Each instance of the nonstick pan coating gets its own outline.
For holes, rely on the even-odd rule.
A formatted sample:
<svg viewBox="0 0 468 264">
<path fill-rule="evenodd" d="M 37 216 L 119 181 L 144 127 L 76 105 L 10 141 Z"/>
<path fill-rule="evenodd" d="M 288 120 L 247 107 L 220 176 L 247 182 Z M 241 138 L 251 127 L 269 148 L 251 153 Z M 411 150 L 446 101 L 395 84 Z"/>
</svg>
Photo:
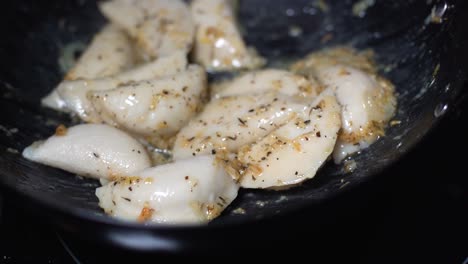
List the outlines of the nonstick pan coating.
<svg viewBox="0 0 468 264">
<path fill-rule="evenodd" d="M 293 210 L 306 208 L 310 210 L 344 191 L 354 191 L 359 184 L 379 175 L 380 172 L 399 159 L 434 127 L 460 93 L 464 81 L 467 55 L 462 43 L 465 34 L 462 26 L 467 24 L 466 3 L 460 0 L 444 1 L 378 1 L 364 10 L 356 5 L 367 1 L 325 1 L 327 5 L 319 5 L 324 1 L 252 0 L 239 0 L 239 13 L 246 40 L 277 66 L 320 48 L 342 44 L 351 45 L 357 48 L 373 48 L 376 53 L 381 72 L 396 85 L 398 93 L 398 111 L 394 119 L 402 122 L 388 129 L 385 137 L 354 158 L 358 168 L 352 173 L 345 173 L 342 165 L 327 164 L 315 178 L 294 189 L 279 192 L 251 190 L 242 190 L 237 200 L 216 220 L 204 227 L 162 227 L 131 224 L 112 219 L 99 210 L 94 192 L 99 182 L 79 178 L 60 170 L 27 161 L 21 157 L 21 151 L 34 141 L 50 136 L 58 124 L 72 124 L 69 116 L 40 107 L 40 98 L 47 94 L 62 78 L 59 59 L 64 47 L 72 42 L 87 43 L 105 22 L 94 1 L 78 0 L 55 0 L 44 2 L 24 0 L 4 2 L 0 25 L 2 37 L 0 49 L 0 87 L 2 95 L 0 99 L 0 185 L 18 195 L 18 204 L 27 208 L 34 208 L 49 215 L 67 231 L 83 236 L 99 233 L 101 241 L 110 240 L 123 246 L 146 250 L 163 249 L 172 250 L 173 244 L 161 243 L 161 237 L 169 239 L 190 231 L 196 236 L 202 236 L 205 229 L 223 229 L 281 215 Z"/>
</svg>

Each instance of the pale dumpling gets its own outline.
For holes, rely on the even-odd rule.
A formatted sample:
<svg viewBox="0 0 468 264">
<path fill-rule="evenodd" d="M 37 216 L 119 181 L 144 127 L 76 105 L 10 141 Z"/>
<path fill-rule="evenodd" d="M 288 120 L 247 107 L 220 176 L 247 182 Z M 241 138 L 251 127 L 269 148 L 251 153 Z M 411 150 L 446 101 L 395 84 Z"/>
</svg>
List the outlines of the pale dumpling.
<svg viewBox="0 0 468 264">
<path fill-rule="evenodd" d="M 333 151 L 341 125 L 340 107 L 333 95 L 320 95 L 306 110 L 296 112 L 296 116 L 290 121 L 251 145 L 246 145 L 239 150 L 232 165 L 239 174 L 241 187 L 248 188 L 269 188 L 295 185 L 303 181 L 314 177 L 319 168 L 325 163 Z"/>
<path fill-rule="evenodd" d="M 99 124 L 85 124 L 67 128 L 60 126 L 53 136 L 44 141 L 39 141 L 34 143 L 23 151 L 23 157 L 32 161 L 58 168 L 86 177 L 95 178 L 111 179 L 126 176 L 130 176 L 151 166 L 150 159 L 144 147 L 136 140 L 124 132 L 110 126 Z"/>
<path fill-rule="evenodd" d="M 197 65 L 190 65 L 188 69 L 173 76 L 128 84 L 109 91 L 96 91 L 89 94 L 90 99 L 96 112 L 103 121 L 144 138 L 155 145 L 164 148 L 168 147 L 166 142 L 178 132 L 198 111 L 201 106 L 202 100 L 206 94 L 206 74 L 203 68 Z"/>
<path fill-rule="evenodd" d="M 318 83 L 313 80 L 311 81 L 300 75 L 295 74 L 285 70 L 273 69 L 266 69 L 246 73 L 225 84 L 222 88 L 212 94 L 212 98 L 218 98 L 228 96 L 240 95 L 252 93 L 259 93 L 272 91 L 284 94 L 290 96 L 298 96 L 308 98 L 312 98 L 317 96 L 317 91 L 320 89 Z"/>
<path fill-rule="evenodd" d="M 148 60 L 170 55 L 176 52 L 181 51 L 188 53 L 192 48 L 194 32 L 195 30 L 190 11 L 186 3 L 180 0 L 113 0 L 100 3 L 100 10 L 109 20 L 123 28 L 135 41 L 137 49 L 143 59 Z"/>
<path fill-rule="evenodd" d="M 368 147 L 380 137 L 384 135 L 384 129 L 387 124 L 395 113 L 396 103 L 393 85 L 386 80 L 375 75 L 371 75 L 363 71 L 349 66 L 338 65 L 316 69 L 319 81 L 325 85 L 325 87 L 332 89 L 341 107 L 342 128 L 339 137 L 333 156 L 336 163 L 340 163 L 345 158 L 349 155 L 359 151 Z"/>
<path fill-rule="evenodd" d="M 290 66 L 292 71 L 306 76 L 310 79 L 315 79 L 320 83 L 322 88 L 333 92 L 342 108 L 342 128 L 333 155 L 335 163 L 339 163 L 348 156 L 368 147 L 384 134 L 384 128 L 395 113 L 396 101 L 394 86 L 386 79 L 378 75 L 377 70 L 370 51 L 359 52 L 353 49 L 345 47 L 336 47 L 312 53 L 304 59 Z"/>
<path fill-rule="evenodd" d="M 100 32 L 96 34 L 91 42 L 72 69 L 67 73 L 64 79 L 70 81 L 80 79 L 92 79 L 105 77 L 114 75 L 132 67 L 135 61 L 135 57 L 132 44 L 126 33 L 114 25 L 108 23 Z M 42 99 L 42 104 L 48 107 L 58 110 L 67 111 L 66 104 L 59 95 L 55 89 L 51 93 Z"/>
<path fill-rule="evenodd" d="M 176 52 L 171 55 L 163 57 L 151 62 L 139 66 L 132 69 L 110 77 L 95 79 L 83 79 L 72 81 L 64 81 L 56 88 L 59 95 L 63 100 L 67 108 L 80 117 L 83 121 L 97 123 L 102 121 L 97 114 L 87 96 L 90 91 L 101 91 L 110 90 L 123 85 L 129 85 L 130 83 L 173 75 L 185 70 L 187 66 L 187 59 L 184 52 Z"/>
<path fill-rule="evenodd" d="M 108 24 L 97 34 L 96 34 L 91 43 L 77 61 L 76 65 L 65 75 L 65 80 L 88 79 L 92 79 L 114 75 L 128 69 L 133 67 L 136 60 L 131 41 L 124 31 L 112 24 Z"/>
<path fill-rule="evenodd" d="M 179 159 L 193 156 L 226 151 L 231 152 L 237 151 L 239 147 L 255 142 L 292 119 L 295 111 L 301 111 L 307 107 L 307 102 L 299 98 L 295 98 L 282 94 L 274 92 L 250 94 L 245 95 L 229 96 L 214 100 L 207 104 L 202 112 L 186 126 L 181 131 L 177 136 L 173 151 L 173 155 L 175 159 Z"/>
<path fill-rule="evenodd" d="M 194 47 L 193 54 L 195 62 L 199 63 L 211 71 L 225 71 L 258 68 L 264 64 L 264 60 L 256 52 L 253 48 L 248 48 L 244 42 L 237 26 L 236 20 L 231 0 L 193 0 L 191 3 L 191 10 L 196 26 L 195 42 Z"/>
<path fill-rule="evenodd" d="M 143 222 L 178 224 L 192 224 L 205 223 L 215 218 L 236 198 L 239 186 L 225 171 L 222 164 L 213 156 L 199 156 L 148 169 L 136 174 L 132 177 L 121 178 L 97 189 L 96 194 L 99 199 L 99 206 L 104 209 L 107 214 L 122 219 Z"/>
</svg>

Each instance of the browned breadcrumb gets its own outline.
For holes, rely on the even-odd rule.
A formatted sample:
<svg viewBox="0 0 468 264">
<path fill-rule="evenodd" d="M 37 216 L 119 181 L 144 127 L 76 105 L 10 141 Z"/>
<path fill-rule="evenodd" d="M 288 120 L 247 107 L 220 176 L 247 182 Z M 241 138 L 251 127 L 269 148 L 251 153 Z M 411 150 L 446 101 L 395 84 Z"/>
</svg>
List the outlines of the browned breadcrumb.
<svg viewBox="0 0 468 264">
<path fill-rule="evenodd" d="M 208 220 L 212 220 L 220 215 L 222 211 L 224 206 L 220 206 L 215 204 L 208 204 L 206 207 L 206 215 Z"/>
<path fill-rule="evenodd" d="M 149 220 L 151 220 L 152 216 L 155 211 L 155 210 L 147 206 L 146 206 L 141 210 L 140 214 L 137 219 L 138 222 L 145 222 Z"/>
<path fill-rule="evenodd" d="M 214 40 L 224 37 L 225 35 L 223 31 L 215 27 L 208 27 L 205 32 L 206 36 Z"/>
<path fill-rule="evenodd" d="M 67 130 L 69 130 L 62 124 L 60 124 L 56 129 L 55 131 L 55 135 L 58 136 L 65 136 L 67 134 Z"/>
</svg>

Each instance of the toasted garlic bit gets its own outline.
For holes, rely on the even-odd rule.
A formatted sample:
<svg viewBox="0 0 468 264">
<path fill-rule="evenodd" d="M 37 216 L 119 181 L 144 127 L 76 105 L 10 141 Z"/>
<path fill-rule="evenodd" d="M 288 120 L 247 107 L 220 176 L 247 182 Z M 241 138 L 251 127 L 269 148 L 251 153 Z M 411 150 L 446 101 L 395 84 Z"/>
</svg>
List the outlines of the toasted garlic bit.
<svg viewBox="0 0 468 264">
<path fill-rule="evenodd" d="M 194 34 L 194 26 L 188 6 L 182 0 L 111 0 L 100 4 L 100 10 L 109 20 L 123 28 L 128 34 L 136 40 L 136 45 L 138 50 L 142 51 L 142 57 L 148 60 L 170 55 L 175 52 L 180 51 L 189 52 L 192 47 Z"/>
<path fill-rule="evenodd" d="M 212 156 L 201 156 L 147 169 L 133 177 L 123 178 L 117 180 L 97 189 L 96 194 L 99 199 L 99 206 L 104 209 L 107 214 L 126 220 L 136 220 L 142 222 L 169 223 L 174 224 L 188 224 L 205 223 L 215 218 L 236 198 L 239 186 L 224 170 Z"/>
<path fill-rule="evenodd" d="M 314 177 L 317 171 L 326 161 L 332 152 L 337 139 L 337 135 L 341 126 L 340 107 L 333 95 L 324 94 L 315 99 L 311 106 L 297 114 L 296 118 L 269 134 L 261 140 L 253 144 L 242 147 L 237 154 L 237 159 L 233 161 L 233 166 L 240 170 L 240 185 L 245 188 L 267 188 L 293 185 Z"/>
<path fill-rule="evenodd" d="M 113 25 L 109 24 L 102 29 L 93 39 L 91 43 L 79 59 L 74 67 L 65 75 L 65 80 L 90 79 L 105 77 L 119 73 L 133 66 L 135 58 L 131 42 L 125 33 Z M 42 104 L 48 107 L 58 110 L 66 111 L 66 104 L 59 95 L 55 89 L 48 95 L 42 99 Z"/>
<path fill-rule="evenodd" d="M 197 113 L 203 98 L 206 93 L 206 74 L 203 68 L 197 65 L 190 65 L 186 71 L 170 76 L 164 78 L 138 82 L 121 86 L 113 90 L 92 92 L 89 95 L 95 110 L 104 122 L 116 126 L 132 133 L 142 136 L 151 142 L 156 144 L 163 141 L 158 139 L 167 139 L 173 136 Z M 157 146 L 165 148 L 166 146 Z"/>
<path fill-rule="evenodd" d="M 264 59 L 257 55 L 255 50 L 246 46 L 236 25 L 236 20 L 232 6 L 229 0 L 193 0 L 191 3 L 191 9 L 193 18 L 196 25 L 195 45 L 193 53 L 195 61 L 201 64 L 211 71 L 223 71 L 258 68 L 264 64 Z"/>
<path fill-rule="evenodd" d="M 273 69 L 267 69 L 247 73 L 235 79 L 227 84 L 216 93 L 214 94 L 214 98 L 218 98 L 226 96 L 240 95 L 245 94 L 272 91 L 278 92 L 287 95 L 292 96 L 309 97 L 309 98 L 317 96 L 317 91 L 319 88 L 317 83 L 312 83 L 304 77 L 292 73 L 288 71 Z"/>
<path fill-rule="evenodd" d="M 215 154 L 223 151 L 232 152 L 237 151 L 239 147 L 253 142 L 262 138 L 272 131 L 283 125 L 294 117 L 296 111 L 301 111 L 308 105 L 300 98 L 295 98 L 273 92 L 254 94 L 224 97 L 212 101 L 206 105 L 202 113 L 185 126 L 177 136 L 173 152 L 174 159 L 178 159 L 205 154 Z"/>
<path fill-rule="evenodd" d="M 62 82 L 57 88 L 58 93 L 64 101 L 66 105 L 72 112 L 76 114 L 84 121 L 97 123 L 102 121 L 95 111 L 86 95 L 91 91 L 103 91 L 113 89 L 121 85 L 125 85 L 130 83 L 173 75 L 186 69 L 187 63 L 187 59 L 184 52 L 177 52 L 169 56 L 161 58 L 149 63 L 141 65 L 132 69 L 110 77 L 95 79 L 88 79 Z"/>
<path fill-rule="evenodd" d="M 342 128 L 333 156 L 336 163 L 339 163 L 350 154 L 357 152 L 368 147 L 380 137 L 384 135 L 384 128 L 395 113 L 396 103 L 393 84 L 375 75 L 371 75 L 353 67 L 336 65 L 318 70 L 318 78 L 325 86 L 331 88 L 336 96 L 338 101 L 342 107 L 341 115 L 342 119 Z"/>
<path fill-rule="evenodd" d="M 23 151 L 23 156 L 27 159 L 61 169 L 87 177 L 111 179 L 115 177 L 128 176 L 145 169 L 151 166 L 150 160 L 143 146 L 137 141 L 127 134 L 115 128 L 106 125 L 92 124 L 78 125 L 65 130 L 61 126 L 57 131 L 55 135 L 44 141 L 39 141 L 34 143 Z"/>
<path fill-rule="evenodd" d="M 349 155 L 368 147 L 384 134 L 384 128 L 395 113 L 396 101 L 394 87 L 390 82 L 377 74 L 377 70 L 372 58 L 372 52 L 358 52 L 349 48 L 339 47 L 313 53 L 303 60 L 292 66 L 292 71 L 305 75 L 311 78 L 316 78 L 322 84 L 324 89 L 331 88 L 342 108 L 342 128 L 333 155 L 335 163 L 339 163 Z"/>
</svg>

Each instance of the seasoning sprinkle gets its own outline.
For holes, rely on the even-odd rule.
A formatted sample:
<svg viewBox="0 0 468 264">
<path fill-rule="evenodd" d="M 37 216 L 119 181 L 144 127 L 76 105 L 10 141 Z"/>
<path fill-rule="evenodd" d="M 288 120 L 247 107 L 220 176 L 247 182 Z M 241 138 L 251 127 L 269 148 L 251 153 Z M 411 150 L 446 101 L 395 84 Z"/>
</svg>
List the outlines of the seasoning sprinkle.
<svg viewBox="0 0 468 264">
<path fill-rule="evenodd" d="M 241 124 L 241 126 L 246 126 L 246 121 L 240 118 L 238 118 L 238 120 Z"/>
</svg>

